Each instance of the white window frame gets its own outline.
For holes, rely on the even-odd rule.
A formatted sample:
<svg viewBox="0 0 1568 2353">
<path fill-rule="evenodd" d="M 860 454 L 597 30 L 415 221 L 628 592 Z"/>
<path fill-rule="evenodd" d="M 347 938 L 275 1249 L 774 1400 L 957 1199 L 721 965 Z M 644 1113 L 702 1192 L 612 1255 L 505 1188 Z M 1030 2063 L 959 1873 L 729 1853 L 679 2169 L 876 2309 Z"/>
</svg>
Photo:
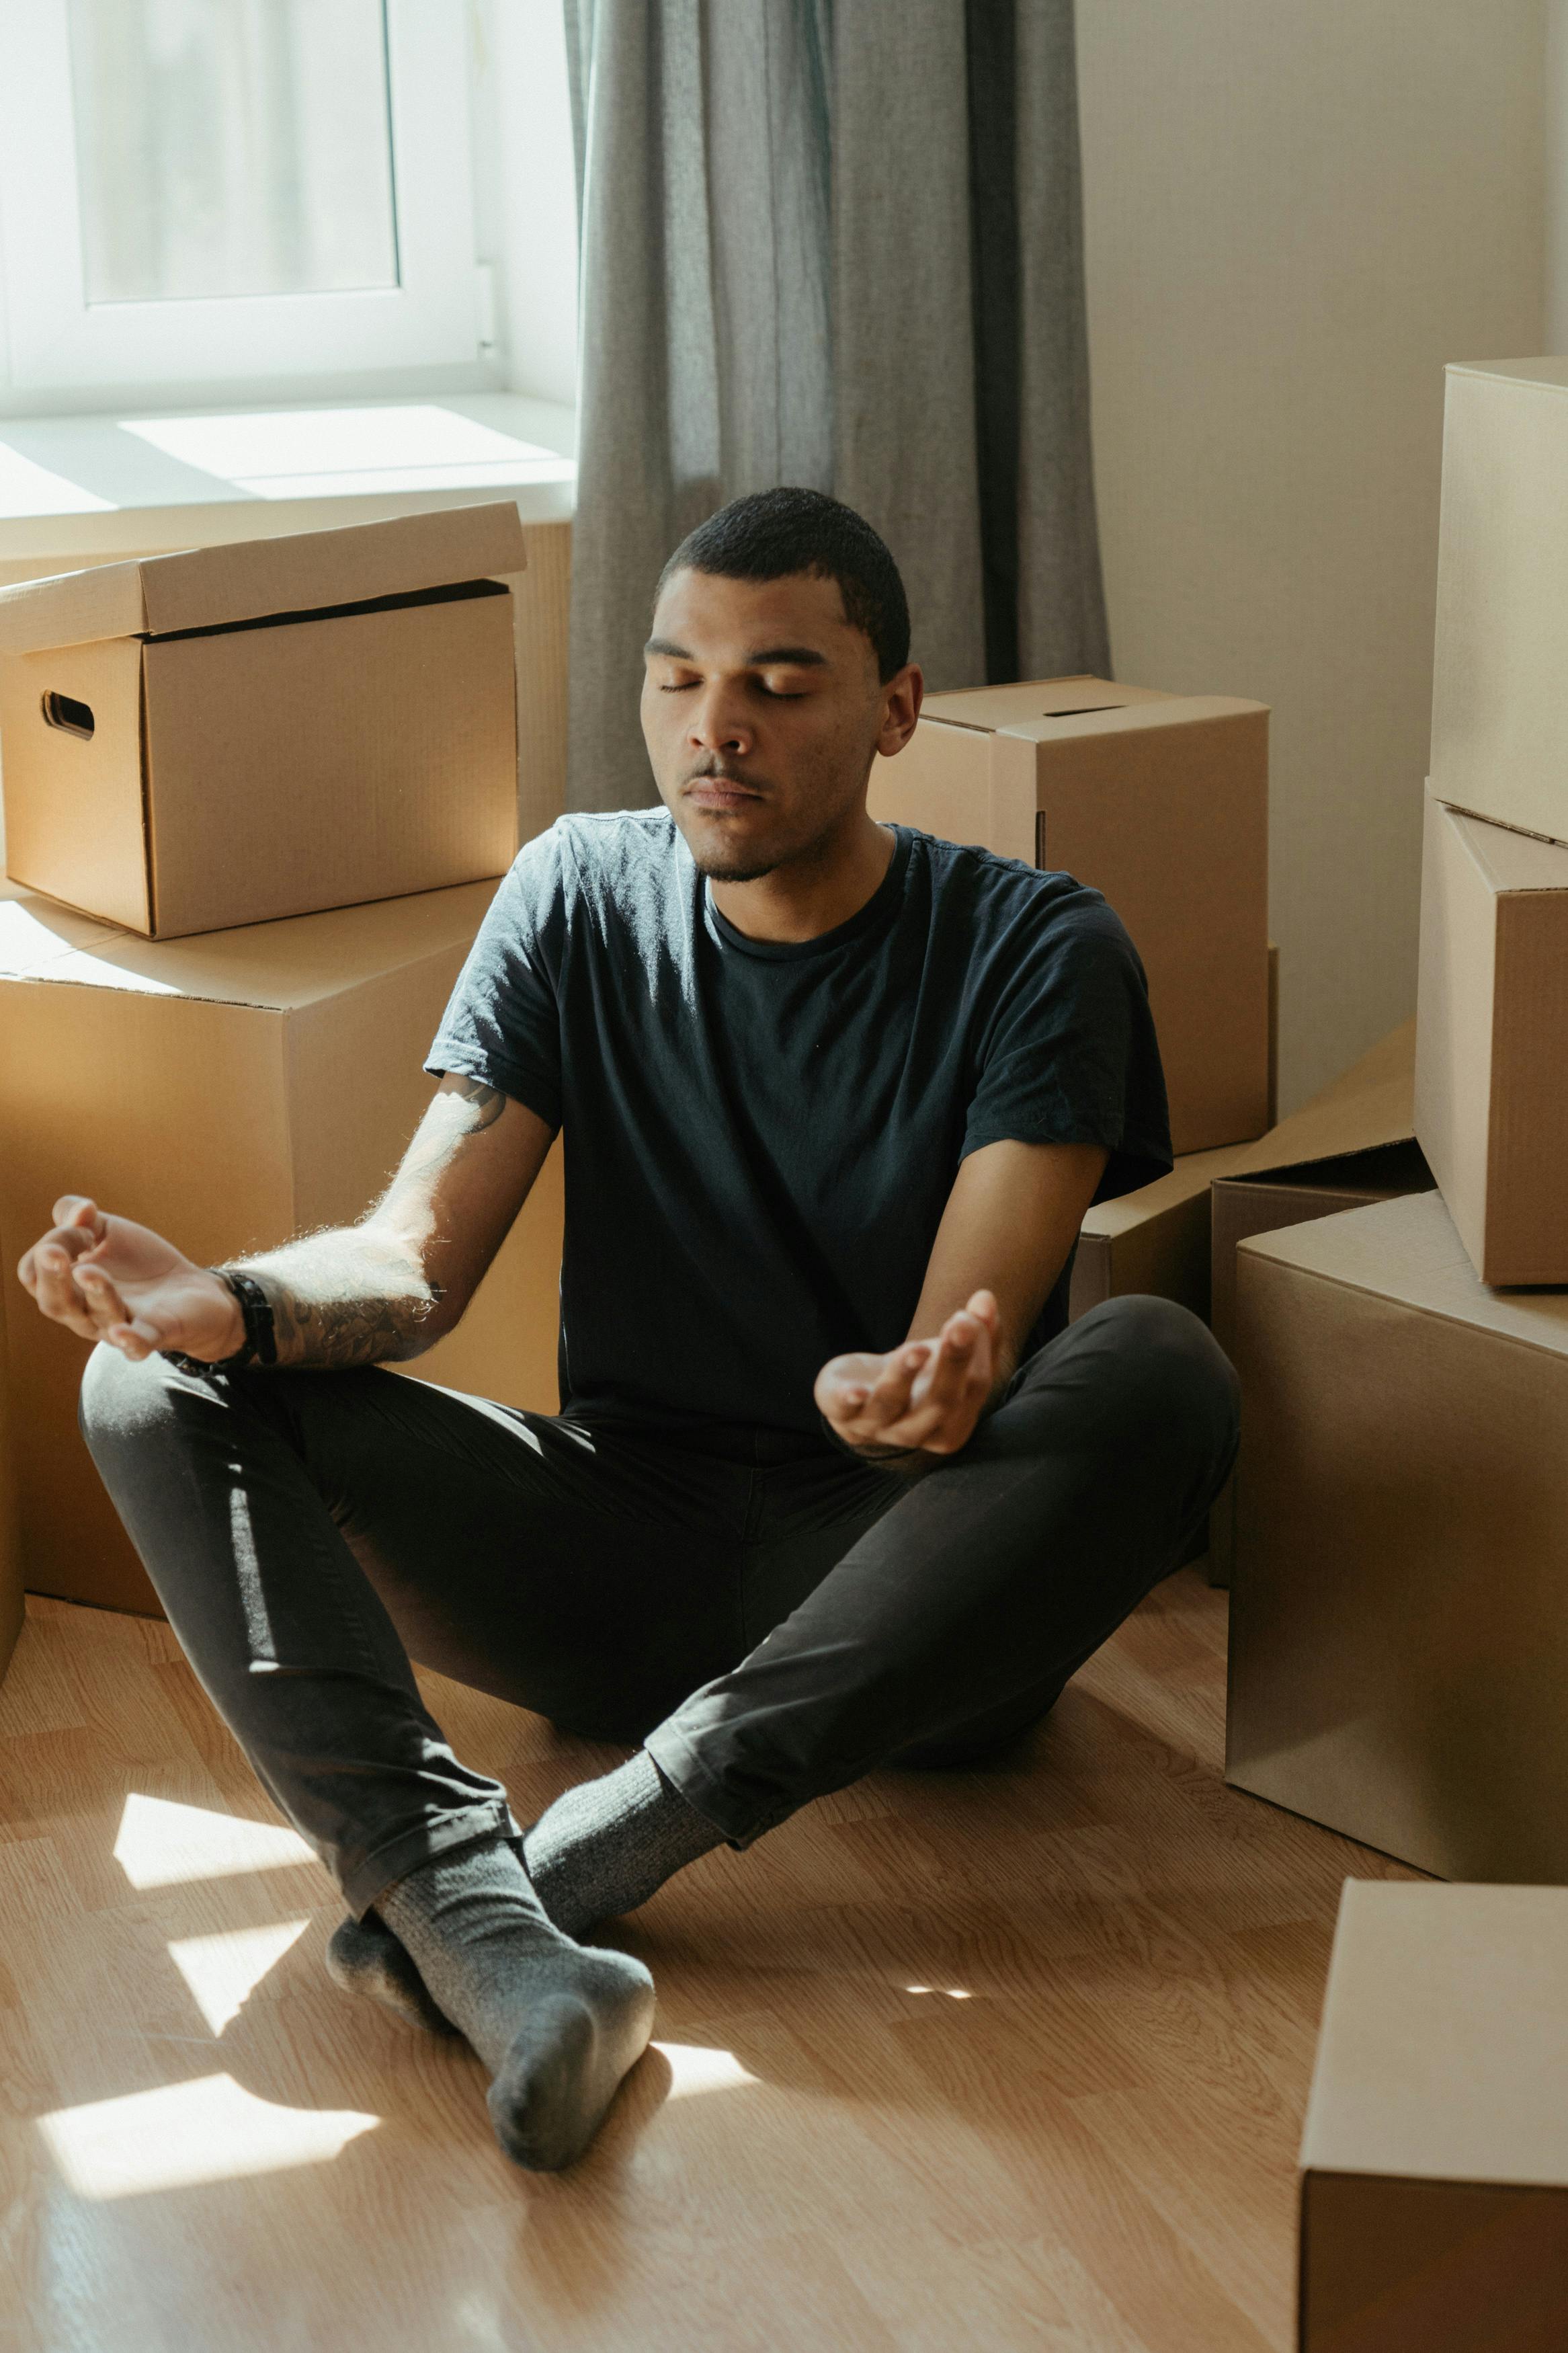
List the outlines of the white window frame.
<svg viewBox="0 0 1568 2353">
<path fill-rule="evenodd" d="M 342 376 L 474 363 L 481 356 L 468 113 L 468 9 L 453 0 L 386 0 L 390 104 L 400 281 L 395 289 L 92 304 L 86 301 L 66 0 L 0 0 L 0 318 L 5 324 L 10 387 L 18 392 L 76 392 L 97 385 L 146 387 Z"/>
</svg>

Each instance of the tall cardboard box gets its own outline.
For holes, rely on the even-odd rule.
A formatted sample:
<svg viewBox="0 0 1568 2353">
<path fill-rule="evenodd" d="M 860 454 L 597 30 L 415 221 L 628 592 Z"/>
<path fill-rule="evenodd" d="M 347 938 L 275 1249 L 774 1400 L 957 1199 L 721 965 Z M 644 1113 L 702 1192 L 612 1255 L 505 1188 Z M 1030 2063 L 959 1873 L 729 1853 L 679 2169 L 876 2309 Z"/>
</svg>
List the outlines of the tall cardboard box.
<svg viewBox="0 0 1568 2353">
<path fill-rule="evenodd" d="M 523 569 L 526 547 L 515 503 L 504 502 L 127 562 L 0 589 L 0 740 L 8 875 L 69 905 L 150 936 L 173 937 L 451 885 L 503 872 L 516 849 L 517 728 L 511 600 L 503 576 Z"/>
<path fill-rule="evenodd" d="M 1268 708 L 1225 697 L 1179 697 L 1081 677 L 934 695 L 927 699 L 915 735 L 897 758 L 874 762 L 868 803 L 872 815 L 1072 875 L 1101 892 L 1126 924 L 1146 967 L 1169 1092 L 1173 1151 L 1180 1155 L 1257 1137 L 1268 1124 Z"/>
<path fill-rule="evenodd" d="M 1302 2353 L 1558 2353 L 1568 2340 L 1568 1889 L 1552 1887 L 1416 1885 L 1348 1881 L 1343 1889 L 1302 2147 L 1299 2344 Z"/>
<path fill-rule="evenodd" d="M 1494 1285 L 1568 1284 L 1568 849 L 1449 809 L 1428 793 L 1424 848 L 1415 1106 L 1416 1132 L 1477 1271 Z"/>
<path fill-rule="evenodd" d="M 1226 1777 L 1231 1783 L 1442 1877 L 1526 1883 L 1568 1882 L 1568 1293 L 1498 1294 L 1479 1281 L 1439 1194 L 1432 1191 L 1377 1204 L 1244 1241 L 1237 1254 L 1236 1356 L 1245 1395 L 1232 1603 Z"/>
<path fill-rule="evenodd" d="M 1442 799 L 1479 817 L 1556 840 L 1568 841 L 1568 674 L 1562 649 L 1568 623 L 1568 357 L 1453 365 L 1447 372 L 1431 758 L 1432 786 Z"/>
<path fill-rule="evenodd" d="M 89 1344 L 41 1316 L 16 1279 L 16 1260 L 47 1226 L 56 1198 L 75 1191 L 158 1229 L 203 1263 L 276 1243 L 302 1229 L 357 1219 L 384 1187 L 434 1089 L 420 1067 L 492 891 L 489 882 L 171 943 L 148 943 L 31 895 L 0 899 L 0 1098 L 6 1105 L 7 1145 L 0 1159 L 0 1240 L 8 1333 L 6 1398 L 15 1450 L 24 1570 L 29 1588 L 132 1610 L 158 1607 L 77 1431 L 77 1394 Z M 554 1409 L 561 1222 L 559 1155 L 553 1155 L 458 1329 L 407 1368 L 418 1376 L 516 1405 Z"/>
</svg>

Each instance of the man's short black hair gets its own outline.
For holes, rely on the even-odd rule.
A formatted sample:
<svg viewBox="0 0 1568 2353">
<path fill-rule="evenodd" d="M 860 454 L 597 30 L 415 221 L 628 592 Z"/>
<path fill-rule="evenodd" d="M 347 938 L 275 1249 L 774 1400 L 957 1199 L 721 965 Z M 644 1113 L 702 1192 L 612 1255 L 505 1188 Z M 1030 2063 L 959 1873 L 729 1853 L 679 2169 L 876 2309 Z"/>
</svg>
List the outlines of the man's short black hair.
<svg viewBox="0 0 1568 2353">
<path fill-rule="evenodd" d="M 908 662 L 910 621 L 904 587 L 892 554 L 876 531 L 851 507 L 824 492 L 803 487 L 780 487 L 735 499 L 696 527 L 669 557 L 659 578 L 655 602 L 672 575 L 686 568 L 711 575 L 762 582 L 800 575 L 833 580 L 839 588 L 847 620 L 870 639 L 884 684 Z"/>
</svg>

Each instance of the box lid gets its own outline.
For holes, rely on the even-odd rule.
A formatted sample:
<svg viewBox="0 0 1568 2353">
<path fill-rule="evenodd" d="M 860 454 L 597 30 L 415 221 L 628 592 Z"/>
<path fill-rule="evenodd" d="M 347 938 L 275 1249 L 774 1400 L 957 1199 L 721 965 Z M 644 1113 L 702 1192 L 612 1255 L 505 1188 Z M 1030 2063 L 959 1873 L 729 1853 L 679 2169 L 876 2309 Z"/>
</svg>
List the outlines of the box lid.
<svg viewBox="0 0 1568 2353">
<path fill-rule="evenodd" d="M 1313 1100 L 1239 1153 L 1235 1166 L 1224 1174 L 1239 1177 L 1331 1159 L 1413 1139 L 1415 1023 L 1413 1018 L 1393 1031 Z"/>
<path fill-rule="evenodd" d="M 1347 1210 L 1299 1226 L 1247 1239 L 1238 1244 L 1238 1261 L 1257 1256 L 1426 1314 L 1568 1358 L 1568 1291 L 1552 1290 L 1492 1291 L 1479 1280 L 1439 1192 L 1430 1190 Z"/>
<path fill-rule="evenodd" d="M 18 654 L 116 637 L 170 633 L 354 604 L 525 569 L 526 543 L 515 501 L 497 501 L 325 531 L 293 533 L 99 566 L 0 588 L 0 654 Z"/>
<path fill-rule="evenodd" d="M 492 880 L 160 943 L 100 923 L 38 894 L 10 889 L 0 896 L 0 983 L 91 987 L 124 992 L 181 997 L 279 1011 L 296 1011 L 428 956 L 468 947 L 498 886 Z"/>
<path fill-rule="evenodd" d="M 1011 684 L 935 694 L 922 702 L 921 719 L 990 733 L 1004 733 L 1040 744 L 1089 734 L 1169 726 L 1241 714 L 1257 715 L 1267 710 L 1265 705 L 1227 697 L 1186 697 L 1080 676 L 1058 680 Z"/>
<path fill-rule="evenodd" d="M 1300 2160 L 1303 2169 L 1482 2183 L 1568 2186 L 1568 1889 L 1547 1886 L 1403 1884 L 1351 1881 L 1343 1888 Z"/>
<path fill-rule="evenodd" d="M 926 695 L 921 715 L 990 733 L 1046 718 L 1072 716 L 1142 702 L 1174 700 L 1162 691 L 1131 687 L 1083 674 L 1045 681 L 1015 682 Z"/>
</svg>

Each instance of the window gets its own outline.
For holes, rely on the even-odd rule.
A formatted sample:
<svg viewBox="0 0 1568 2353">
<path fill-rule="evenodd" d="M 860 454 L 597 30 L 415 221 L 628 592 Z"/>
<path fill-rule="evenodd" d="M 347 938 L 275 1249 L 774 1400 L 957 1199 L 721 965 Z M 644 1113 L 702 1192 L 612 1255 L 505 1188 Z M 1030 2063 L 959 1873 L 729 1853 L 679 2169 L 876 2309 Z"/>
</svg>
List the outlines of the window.
<svg viewBox="0 0 1568 2353">
<path fill-rule="evenodd" d="M 468 128 L 468 9 L 460 0 L 0 0 L 0 284 L 11 392 L 30 395 L 356 376 L 477 364 L 482 350 Z"/>
</svg>

